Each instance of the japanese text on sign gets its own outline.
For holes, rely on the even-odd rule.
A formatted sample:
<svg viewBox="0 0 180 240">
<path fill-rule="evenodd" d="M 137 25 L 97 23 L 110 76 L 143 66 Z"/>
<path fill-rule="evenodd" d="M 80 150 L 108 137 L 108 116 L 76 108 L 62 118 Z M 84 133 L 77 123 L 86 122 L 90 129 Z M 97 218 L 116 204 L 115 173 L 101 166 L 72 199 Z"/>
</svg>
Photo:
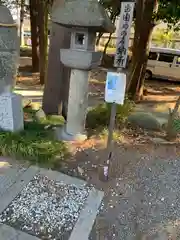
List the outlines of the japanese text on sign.
<svg viewBox="0 0 180 240">
<path fill-rule="evenodd" d="M 121 7 L 121 12 L 119 22 L 117 37 L 117 42 L 115 59 L 114 64 L 115 67 L 120 68 L 125 68 L 126 66 L 128 54 L 129 38 L 130 34 L 131 26 L 133 15 L 134 7 L 135 3 L 133 2 L 122 2 Z"/>
</svg>

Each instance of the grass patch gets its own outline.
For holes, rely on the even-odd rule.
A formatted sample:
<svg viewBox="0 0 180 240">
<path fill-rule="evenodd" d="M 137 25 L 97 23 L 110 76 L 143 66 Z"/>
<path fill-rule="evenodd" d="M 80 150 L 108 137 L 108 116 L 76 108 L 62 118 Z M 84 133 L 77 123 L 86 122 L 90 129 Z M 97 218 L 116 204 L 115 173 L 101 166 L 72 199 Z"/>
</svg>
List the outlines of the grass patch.
<svg viewBox="0 0 180 240">
<path fill-rule="evenodd" d="M 62 160 L 66 159 L 69 155 L 68 148 L 64 142 L 58 141 L 55 140 L 53 130 L 52 131 L 53 126 L 62 124 L 62 117 L 61 120 L 58 117 L 52 116 L 47 117 L 47 119 L 42 119 L 42 121 L 36 121 L 34 117 L 36 111 L 29 108 L 23 110 L 28 116 L 28 121 L 25 122 L 24 130 L 18 133 L 6 132 L 0 131 L 0 155 L 14 158 L 20 160 L 25 160 L 29 161 L 33 164 L 37 164 L 41 166 L 47 167 L 54 168 L 60 167 Z"/>
</svg>

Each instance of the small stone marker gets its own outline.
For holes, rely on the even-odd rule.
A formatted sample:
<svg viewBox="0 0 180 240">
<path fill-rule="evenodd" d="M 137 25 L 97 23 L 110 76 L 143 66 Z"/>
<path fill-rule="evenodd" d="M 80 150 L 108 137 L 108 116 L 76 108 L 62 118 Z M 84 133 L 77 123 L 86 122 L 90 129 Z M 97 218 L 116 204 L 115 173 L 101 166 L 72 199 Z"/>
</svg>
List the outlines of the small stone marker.
<svg viewBox="0 0 180 240">
<path fill-rule="evenodd" d="M 13 20 L 12 16 L 10 12 L 7 7 L 0 5 L 0 129 L 8 131 L 18 131 L 23 129 L 23 116 L 21 96 L 14 93 L 12 91 L 13 86 L 15 81 L 15 77 L 17 72 L 17 67 L 19 51 L 19 47 L 17 31 L 17 27 Z"/>
</svg>

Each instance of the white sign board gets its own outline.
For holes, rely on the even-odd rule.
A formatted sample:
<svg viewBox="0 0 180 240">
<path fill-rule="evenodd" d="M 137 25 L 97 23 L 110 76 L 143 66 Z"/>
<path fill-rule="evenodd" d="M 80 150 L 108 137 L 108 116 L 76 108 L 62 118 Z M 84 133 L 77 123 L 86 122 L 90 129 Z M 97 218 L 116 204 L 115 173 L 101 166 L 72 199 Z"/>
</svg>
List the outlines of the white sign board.
<svg viewBox="0 0 180 240">
<path fill-rule="evenodd" d="M 115 103 L 123 105 L 124 103 L 125 94 L 126 86 L 126 75 L 123 73 L 109 72 L 108 71 L 106 80 L 105 95 L 105 101 L 109 103 Z"/>
<path fill-rule="evenodd" d="M 114 66 L 118 68 L 125 68 L 127 63 L 128 52 L 129 40 L 131 27 L 133 16 L 134 9 L 135 3 L 133 2 L 122 2 L 121 5 L 121 11 L 118 25 L 117 34 L 117 38 L 116 53 L 115 57 Z"/>
</svg>

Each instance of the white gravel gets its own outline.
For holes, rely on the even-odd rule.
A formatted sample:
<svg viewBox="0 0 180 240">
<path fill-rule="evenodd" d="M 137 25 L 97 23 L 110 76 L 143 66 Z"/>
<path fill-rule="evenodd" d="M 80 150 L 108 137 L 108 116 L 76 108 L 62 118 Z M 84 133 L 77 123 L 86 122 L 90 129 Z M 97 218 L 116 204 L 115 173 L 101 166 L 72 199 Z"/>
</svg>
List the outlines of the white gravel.
<svg viewBox="0 0 180 240">
<path fill-rule="evenodd" d="M 90 190 L 87 186 L 78 187 L 74 185 L 68 185 L 61 182 L 54 181 L 49 179 L 45 176 L 40 175 L 36 175 L 34 178 L 23 190 L 11 203 L 8 207 L 0 216 L 0 222 L 5 223 L 34 235 L 41 237 L 41 239 L 47 239 L 51 240 L 62 239 L 67 239 L 75 224 L 79 216 L 80 211 L 83 207 L 86 200 L 88 196 Z"/>
</svg>

